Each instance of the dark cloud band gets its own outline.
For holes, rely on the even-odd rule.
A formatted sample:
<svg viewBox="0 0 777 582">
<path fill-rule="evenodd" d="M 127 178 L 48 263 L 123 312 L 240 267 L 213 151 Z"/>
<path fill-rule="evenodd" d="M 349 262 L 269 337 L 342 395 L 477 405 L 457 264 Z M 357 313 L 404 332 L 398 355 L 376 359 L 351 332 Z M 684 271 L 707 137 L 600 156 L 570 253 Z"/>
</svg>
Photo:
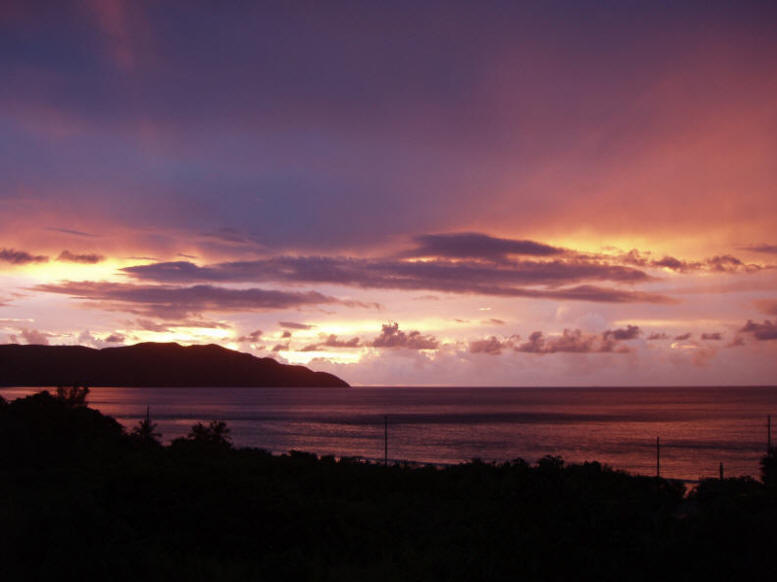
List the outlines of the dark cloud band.
<svg viewBox="0 0 777 582">
<path fill-rule="evenodd" d="M 253 261 L 230 262 L 201 266 L 185 261 L 169 262 L 129 267 L 122 270 L 136 279 L 161 283 L 230 282 L 246 282 L 269 281 L 292 283 L 330 284 L 379 289 L 426 290 L 454 293 L 515 297 L 621 303 L 673 303 L 672 299 L 666 296 L 627 289 L 606 288 L 581 282 L 595 280 L 631 284 L 651 280 L 644 272 L 628 267 L 576 260 L 568 261 L 508 261 L 492 264 L 470 261 L 435 260 L 422 262 L 376 259 L 357 259 L 341 257 L 293 257 L 285 256 Z M 544 289 L 526 288 L 544 285 Z"/>
<path fill-rule="evenodd" d="M 72 253 L 68 250 L 63 250 L 57 258 L 57 261 L 85 264 L 95 264 L 104 260 L 104 256 L 94 253 L 80 254 Z"/>
<path fill-rule="evenodd" d="M 94 303 L 99 307 L 167 318 L 178 318 L 209 312 L 267 311 L 325 304 L 339 304 L 354 307 L 370 307 L 370 305 L 358 302 L 345 301 L 313 291 L 303 292 L 294 292 L 260 289 L 233 289 L 208 285 L 198 285 L 186 287 L 129 284 L 85 281 L 37 285 L 33 290 L 67 295 Z"/>
<path fill-rule="evenodd" d="M 23 265 L 33 263 L 42 263 L 50 261 L 48 257 L 40 255 L 34 255 L 25 251 L 20 251 L 13 249 L 2 248 L 0 251 L 0 261 L 16 265 Z"/>
</svg>

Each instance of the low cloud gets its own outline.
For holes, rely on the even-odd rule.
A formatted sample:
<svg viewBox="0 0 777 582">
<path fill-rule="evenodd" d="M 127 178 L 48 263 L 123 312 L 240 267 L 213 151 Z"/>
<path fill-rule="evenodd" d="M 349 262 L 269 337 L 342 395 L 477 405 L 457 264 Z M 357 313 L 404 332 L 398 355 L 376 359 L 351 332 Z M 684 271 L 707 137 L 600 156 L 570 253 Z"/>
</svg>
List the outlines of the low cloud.
<svg viewBox="0 0 777 582">
<path fill-rule="evenodd" d="M 637 339 L 641 333 L 640 327 L 633 325 L 629 325 L 625 328 L 603 331 L 603 338 L 606 340 L 616 340 L 616 341 Z"/>
<path fill-rule="evenodd" d="M 368 348 L 402 348 L 412 350 L 421 350 L 436 349 L 440 346 L 438 340 L 432 336 L 423 334 L 418 331 L 412 331 L 406 332 L 399 329 L 399 324 L 395 322 L 382 325 L 381 333 L 370 341 L 365 341 L 358 337 L 353 337 L 349 339 L 342 339 L 335 334 L 320 334 L 321 340 L 307 345 L 300 350 L 304 352 L 319 351 L 329 349 L 350 349 L 363 347 Z"/>
<path fill-rule="evenodd" d="M 688 333 L 681 334 L 674 337 L 674 340 L 681 341 L 685 341 L 691 338 L 692 335 L 691 332 L 686 332 Z"/>
<path fill-rule="evenodd" d="M 26 344 L 31 345 L 49 345 L 49 338 L 53 337 L 53 334 L 39 331 L 35 329 L 23 328 L 19 329 L 19 333 Z M 18 337 L 12 334 L 11 339 L 11 343 L 18 343 Z"/>
<path fill-rule="evenodd" d="M 661 259 L 656 261 L 651 261 L 649 266 L 658 267 L 662 267 L 667 268 L 678 271 L 685 270 L 689 270 L 689 264 L 685 262 L 670 256 L 666 256 Z"/>
<path fill-rule="evenodd" d="M 517 296 L 551 299 L 573 299 L 592 302 L 615 303 L 637 303 L 670 304 L 677 303 L 677 301 L 664 295 L 637 291 L 633 291 L 599 287 L 591 285 L 583 285 L 572 288 L 553 291 L 532 293 L 528 292 Z"/>
<path fill-rule="evenodd" d="M 439 346 L 439 342 L 432 336 L 422 334 L 418 331 L 411 331 L 407 333 L 400 330 L 397 322 L 382 325 L 382 329 L 381 334 L 372 341 L 370 345 L 377 348 L 404 348 L 417 350 L 430 349 L 435 349 Z"/>
<path fill-rule="evenodd" d="M 585 333 L 578 329 L 564 329 L 560 336 L 548 336 L 540 331 L 536 331 L 531 334 L 526 342 L 517 345 L 514 349 L 518 352 L 539 354 L 562 353 L 627 353 L 631 351 L 628 347 L 619 345 L 618 341 L 634 339 L 639 336 L 640 332 L 638 326 L 629 326 L 624 329 L 608 330 L 600 334 Z"/>
<path fill-rule="evenodd" d="M 488 338 L 469 342 L 469 352 L 475 354 L 500 355 L 504 352 L 503 351 L 514 347 L 514 341 L 519 339 L 517 335 L 510 338 L 500 339 L 495 336 L 492 336 Z"/>
<path fill-rule="evenodd" d="M 759 340 L 773 340 L 777 339 L 777 322 L 773 322 L 766 320 L 761 324 L 749 320 L 740 331 L 744 333 L 749 333 Z"/>
<path fill-rule="evenodd" d="M 719 341 L 723 339 L 722 333 L 720 332 L 712 332 L 710 333 L 702 333 L 701 336 L 701 340 L 715 341 Z"/>
<path fill-rule="evenodd" d="M 85 264 L 95 264 L 104 260 L 104 256 L 97 254 L 74 254 L 67 250 L 63 250 L 57 258 L 57 261 L 62 262 L 67 262 Z"/>
<path fill-rule="evenodd" d="M 361 341 L 359 337 L 354 337 L 348 340 L 340 340 L 336 334 L 328 334 L 323 341 L 305 346 L 301 351 L 305 352 L 314 351 L 320 351 L 329 348 L 356 348 L 361 346 Z"/>
<path fill-rule="evenodd" d="M 89 330 L 83 330 L 77 337 L 78 345 L 85 346 L 95 347 L 99 348 L 103 347 L 102 342 L 92 335 Z"/>
<path fill-rule="evenodd" d="M 651 332 L 647 338 L 648 341 L 662 340 L 669 339 L 669 337 L 666 333 L 660 332 Z"/>
<path fill-rule="evenodd" d="M 283 328 L 298 330 L 308 330 L 314 328 L 315 326 L 311 324 L 300 323 L 294 322 L 284 321 L 280 321 L 279 326 Z"/>
<path fill-rule="evenodd" d="M 222 329 L 228 329 L 230 326 L 224 323 L 210 320 L 198 319 L 163 321 L 154 321 L 149 319 L 141 318 L 133 322 L 128 322 L 128 327 L 148 331 L 163 333 L 183 328 Z"/>
<path fill-rule="evenodd" d="M 111 334 L 103 338 L 96 337 L 88 330 L 84 330 L 78 335 L 77 340 L 79 345 L 93 347 L 99 349 L 107 347 L 111 344 L 123 344 L 125 337 L 119 334 Z"/>
<path fill-rule="evenodd" d="M 506 322 L 500 319 L 495 318 L 491 318 L 487 320 L 483 320 L 481 323 L 488 325 L 504 325 Z"/>
<path fill-rule="evenodd" d="M 652 259 L 650 252 L 641 252 L 636 249 L 633 249 L 627 253 L 620 256 L 620 260 L 625 264 L 646 268 L 663 268 L 682 273 L 701 271 L 725 273 L 748 272 L 755 272 L 770 267 L 751 263 L 745 263 L 741 260 L 731 255 L 718 255 L 699 261 L 692 261 L 682 260 L 672 256 L 666 255 L 659 259 Z"/>
<path fill-rule="evenodd" d="M 654 266 L 661 266 L 682 272 L 703 270 L 724 273 L 731 273 L 743 271 L 748 272 L 754 272 L 763 269 L 761 265 L 745 263 L 739 259 L 730 255 L 719 255 L 708 258 L 701 262 L 691 261 L 680 261 L 671 257 L 666 257 L 660 261 L 653 263 Z"/>
<path fill-rule="evenodd" d="M 0 251 L 0 261 L 16 265 L 23 265 L 33 263 L 42 263 L 50 261 L 47 256 L 39 255 L 33 255 L 25 251 L 20 251 L 13 249 L 2 248 Z"/>
<path fill-rule="evenodd" d="M 521 344 L 515 348 L 517 352 L 542 354 L 559 352 L 578 353 L 589 353 L 598 350 L 595 346 L 598 336 L 591 334 L 584 334 L 578 329 L 574 330 L 564 329 L 561 336 L 555 336 L 547 337 L 540 331 L 536 331 L 530 334 L 528 341 Z"/>
<path fill-rule="evenodd" d="M 243 336 L 237 338 L 237 342 L 242 343 L 255 343 L 259 340 L 263 333 L 262 330 L 255 330 L 247 335 Z"/>
<path fill-rule="evenodd" d="M 773 254 L 777 254 L 777 245 L 767 244 L 758 244 L 756 245 L 742 247 L 743 250 L 753 251 L 755 252 Z"/>
</svg>

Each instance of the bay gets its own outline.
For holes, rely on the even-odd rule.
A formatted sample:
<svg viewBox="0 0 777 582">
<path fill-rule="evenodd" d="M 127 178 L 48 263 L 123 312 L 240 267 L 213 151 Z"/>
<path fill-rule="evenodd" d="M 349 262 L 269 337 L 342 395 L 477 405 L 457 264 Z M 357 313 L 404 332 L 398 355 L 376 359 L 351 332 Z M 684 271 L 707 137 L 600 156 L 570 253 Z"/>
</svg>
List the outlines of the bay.
<svg viewBox="0 0 777 582">
<path fill-rule="evenodd" d="M 767 414 L 777 415 L 777 387 L 610 388 L 482 388 L 357 387 L 346 389 L 284 388 L 91 388 L 89 404 L 131 428 L 145 415 L 147 406 L 166 443 L 187 433 L 193 423 L 215 419 L 227 421 L 235 446 L 260 447 L 279 454 L 297 449 L 322 455 L 355 456 L 381 461 L 384 456 L 384 418 L 388 419 L 388 456 L 390 460 L 450 465 L 475 458 L 498 462 L 520 458 L 533 462 L 545 455 L 558 455 L 568 462 L 598 461 L 634 473 L 654 475 L 656 471 L 656 437 L 661 437 L 661 476 L 690 480 L 717 476 L 722 462 L 726 476 L 759 475 L 758 461 L 767 448 Z M 9 400 L 37 392 L 39 388 L 1 388 L 0 395 Z"/>
</svg>

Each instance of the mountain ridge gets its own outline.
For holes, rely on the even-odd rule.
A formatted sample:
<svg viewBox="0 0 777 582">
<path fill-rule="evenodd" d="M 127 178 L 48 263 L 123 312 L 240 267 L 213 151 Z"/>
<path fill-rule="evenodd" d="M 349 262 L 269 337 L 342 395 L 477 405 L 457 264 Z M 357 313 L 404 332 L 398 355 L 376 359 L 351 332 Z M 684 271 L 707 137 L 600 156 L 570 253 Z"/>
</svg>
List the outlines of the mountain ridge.
<svg viewBox="0 0 777 582">
<path fill-rule="evenodd" d="M 39 386 L 72 385 L 130 387 L 349 387 L 347 382 L 329 373 L 313 371 L 303 366 L 282 364 L 271 358 L 261 358 L 213 344 L 183 346 L 176 343 L 160 343 L 147 342 L 132 345 L 99 349 L 82 346 L 57 346 L 8 344 L 0 345 L 0 386 Z"/>
</svg>

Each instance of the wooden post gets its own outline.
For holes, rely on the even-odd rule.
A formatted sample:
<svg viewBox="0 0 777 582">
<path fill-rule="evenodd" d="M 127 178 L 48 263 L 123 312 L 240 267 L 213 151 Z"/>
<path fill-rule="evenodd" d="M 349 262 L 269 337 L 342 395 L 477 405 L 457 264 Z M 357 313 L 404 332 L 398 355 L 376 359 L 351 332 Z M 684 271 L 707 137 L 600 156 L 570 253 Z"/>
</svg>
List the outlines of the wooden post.
<svg viewBox="0 0 777 582">
<path fill-rule="evenodd" d="M 150 406 L 147 405 L 146 422 L 147 425 L 150 425 Z"/>
<path fill-rule="evenodd" d="M 384 418 L 384 466 L 388 466 L 388 417 L 387 414 Z"/>
<path fill-rule="evenodd" d="M 724 466 L 722 462 L 720 462 L 719 469 L 719 477 L 721 481 L 724 480 Z"/>
<path fill-rule="evenodd" d="M 659 478 L 660 476 L 660 438 L 656 436 L 656 477 Z"/>
<path fill-rule="evenodd" d="M 771 428 L 771 415 L 767 415 L 767 454 L 771 451 L 772 447 Z"/>
</svg>

